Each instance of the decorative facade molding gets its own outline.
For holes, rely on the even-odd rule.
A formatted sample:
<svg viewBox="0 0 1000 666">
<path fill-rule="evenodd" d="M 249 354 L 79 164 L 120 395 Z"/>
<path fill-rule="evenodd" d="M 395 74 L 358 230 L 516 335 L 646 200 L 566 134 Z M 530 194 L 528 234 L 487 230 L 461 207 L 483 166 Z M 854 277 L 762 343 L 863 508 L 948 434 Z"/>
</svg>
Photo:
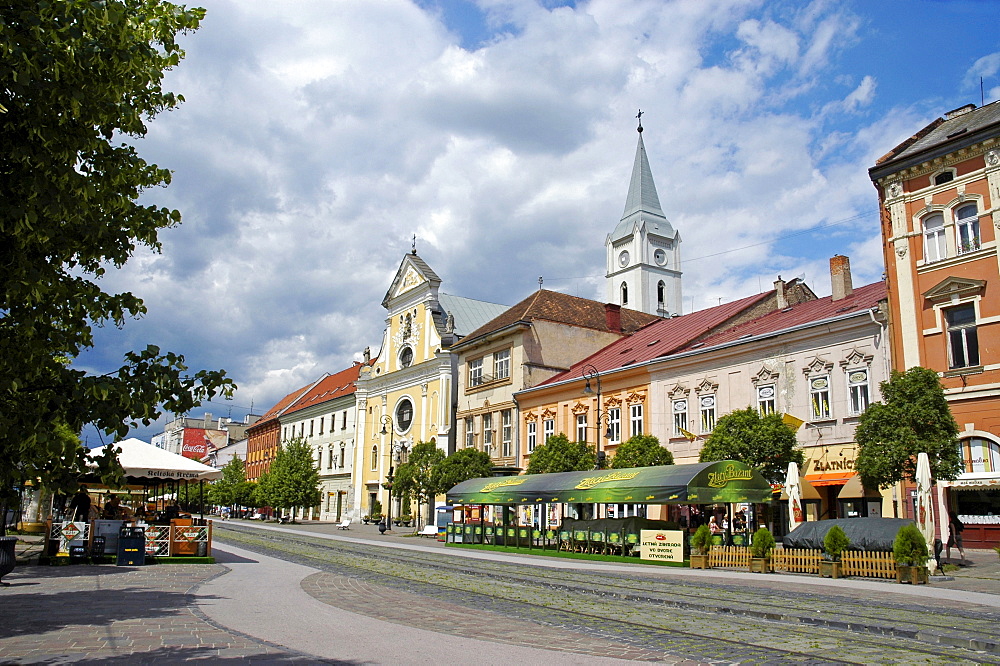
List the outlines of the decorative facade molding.
<svg viewBox="0 0 1000 666">
<path fill-rule="evenodd" d="M 688 388 L 680 383 L 676 383 L 666 394 L 672 399 L 677 399 L 682 397 L 686 397 L 690 392 Z"/>
<path fill-rule="evenodd" d="M 821 358 L 817 354 L 803 369 L 803 374 L 807 376 L 807 377 L 813 374 L 824 374 L 828 373 L 833 369 L 834 365 L 833 363 Z"/>
<path fill-rule="evenodd" d="M 861 365 L 866 365 L 870 366 L 874 356 L 871 354 L 865 354 L 856 348 L 853 348 L 839 364 L 842 368 L 853 367 Z"/>
<path fill-rule="evenodd" d="M 949 277 L 936 285 L 923 294 L 924 298 L 932 302 L 940 302 L 949 301 L 955 298 L 967 298 L 972 296 L 981 294 L 986 285 L 986 281 L 966 278 Z"/>
<path fill-rule="evenodd" d="M 715 394 L 720 384 L 713 382 L 708 378 L 704 378 L 695 388 L 695 392 L 700 395 L 703 394 Z"/>
</svg>

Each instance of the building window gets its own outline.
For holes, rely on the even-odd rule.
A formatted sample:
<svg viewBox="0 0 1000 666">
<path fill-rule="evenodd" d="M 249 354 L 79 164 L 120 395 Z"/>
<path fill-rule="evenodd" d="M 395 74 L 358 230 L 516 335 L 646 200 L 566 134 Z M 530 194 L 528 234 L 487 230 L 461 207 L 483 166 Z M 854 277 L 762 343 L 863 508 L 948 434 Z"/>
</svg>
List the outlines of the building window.
<svg viewBox="0 0 1000 666">
<path fill-rule="evenodd" d="M 469 362 L 468 367 L 468 382 L 470 387 L 477 387 L 483 383 L 483 359 L 481 358 Z"/>
<path fill-rule="evenodd" d="M 413 418 L 413 407 L 411 402 L 408 398 L 404 398 L 397 406 L 395 412 L 395 425 L 399 432 L 405 432 L 410 428 Z"/>
<path fill-rule="evenodd" d="M 704 395 L 699 398 L 701 434 L 710 434 L 715 427 L 716 419 L 716 395 Z"/>
<path fill-rule="evenodd" d="M 673 423 L 673 436 L 684 436 L 684 432 L 687 428 L 688 422 L 687 416 L 688 412 L 688 404 L 686 399 L 680 399 L 672 401 Z"/>
<path fill-rule="evenodd" d="M 935 213 L 924 218 L 922 222 L 924 231 L 924 258 L 926 263 L 935 262 L 944 259 L 947 255 L 944 225 L 944 219 L 942 213 Z"/>
<path fill-rule="evenodd" d="M 310 422 L 309 436 L 312 437 L 314 436 L 314 419 L 311 419 Z"/>
<path fill-rule="evenodd" d="M 348 412 L 345 410 L 342 415 L 342 424 L 341 429 L 345 429 L 347 428 L 347 424 Z M 332 428 L 333 421 L 333 417 L 331 417 L 331 426 Z"/>
<path fill-rule="evenodd" d="M 321 417 L 319 421 L 319 435 L 323 435 L 324 433 L 324 421 L 325 417 Z"/>
<path fill-rule="evenodd" d="M 990 473 L 994 474 L 1000 471 L 1000 445 L 991 440 L 977 437 L 966 439 L 960 442 L 959 447 L 964 473 Z"/>
<path fill-rule="evenodd" d="M 776 393 L 774 384 L 757 386 L 757 394 L 758 410 L 761 415 L 765 416 L 776 412 Z"/>
<path fill-rule="evenodd" d="M 333 469 L 335 465 L 335 452 L 331 447 L 328 451 L 328 460 L 327 469 Z"/>
<path fill-rule="evenodd" d="M 812 420 L 822 420 L 831 418 L 830 397 L 830 379 L 828 375 L 814 377 L 809 379 L 811 409 Z"/>
<path fill-rule="evenodd" d="M 483 440 L 484 444 L 483 449 L 487 454 L 492 455 L 493 438 L 492 419 L 492 413 L 488 413 L 482 415 L 483 427 Z"/>
<path fill-rule="evenodd" d="M 956 212 L 957 244 L 958 253 L 960 254 L 980 250 L 980 237 L 978 209 L 976 204 L 970 204 L 958 208 Z"/>
<path fill-rule="evenodd" d="M 537 437 L 537 426 L 536 422 L 532 421 L 527 423 L 527 450 L 529 454 L 534 451 L 536 447 Z"/>
<path fill-rule="evenodd" d="M 400 351 L 399 360 L 401 368 L 407 368 L 412 364 L 413 360 L 413 351 L 411 347 L 407 346 Z"/>
<path fill-rule="evenodd" d="M 378 449 L 376 445 L 372 447 L 371 454 L 370 467 L 371 471 L 376 471 L 378 466 Z"/>
<path fill-rule="evenodd" d="M 609 420 L 608 421 L 611 435 L 608 440 L 611 442 L 621 442 L 621 412 L 620 408 L 610 408 L 608 411 Z"/>
<path fill-rule="evenodd" d="M 954 179 L 954 172 L 949 170 L 938 174 L 934 178 L 934 184 L 939 185 L 950 182 Z"/>
<path fill-rule="evenodd" d="M 501 412 L 502 428 L 502 435 L 501 439 L 502 445 L 502 457 L 510 457 L 512 454 L 512 410 L 508 409 Z"/>
<path fill-rule="evenodd" d="M 510 350 L 501 350 L 496 353 L 494 357 L 494 378 L 498 380 L 508 378 L 510 375 Z"/>
<path fill-rule="evenodd" d="M 576 414 L 576 441 L 581 442 L 587 442 L 587 414 Z"/>
<path fill-rule="evenodd" d="M 343 469 L 345 465 L 345 458 L 346 458 L 344 445 L 342 444 L 340 448 L 339 468 Z"/>
<path fill-rule="evenodd" d="M 465 446 L 470 447 L 474 446 L 475 442 L 474 421 L 474 417 L 467 417 L 465 421 L 466 441 Z"/>
<path fill-rule="evenodd" d="M 544 443 L 547 443 L 550 437 L 554 436 L 554 419 L 546 419 L 543 423 L 543 437 Z"/>
<path fill-rule="evenodd" d="M 661 308 L 664 304 L 665 300 L 665 284 L 663 281 L 659 281 L 657 285 L 657 298 L 658 304 Z"/>
<path fill-rule="evenodd" d="M 299 437 L 300 439 L 304 439 L 305 435 L 304 422 L 302 422 L 301 424 L 300 422 Z"/>
<path fill-rule="evenodd" d="M 946 309 L 944 312 L 947 324 L 950 358 L 950 369 L 975 366 L 980 364 L 979 356 L 975 309 L 972 303 Z"/>
<path fill-rule="evenodd" d="M 643 405 L 639 404 L 630 405 L 630 435 L 633 436 L 641 435 L 643 432 Z"/>
<path fill-rule="evenodd" d="M 623 282 L 621 285 L 621 303 L 623 306 L 628 304 L 628 289 L 627 284 Z"/>
<path fill-rule="evenodd" d="M 848 370 L 849 407 L 851 415 L 859 415 L 866 410 L 870 402 L 869 385 L 869 371 L 865 368 Z"/>
</svg>

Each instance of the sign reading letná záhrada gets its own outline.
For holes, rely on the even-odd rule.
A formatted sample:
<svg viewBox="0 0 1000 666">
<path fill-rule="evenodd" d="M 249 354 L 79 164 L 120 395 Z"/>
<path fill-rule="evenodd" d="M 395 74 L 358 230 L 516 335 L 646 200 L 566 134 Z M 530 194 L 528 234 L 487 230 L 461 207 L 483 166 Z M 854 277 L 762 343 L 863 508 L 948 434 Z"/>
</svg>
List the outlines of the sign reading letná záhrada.
<svg viewBox="0 0 1000 666">
<path fill-rule="evenodd" d="M 662 531 L 658 530 L 640 530 L 641 559 L 646 560 L 677 562 L 683 562 L 684 549 L 683 544 L 683 532 L 679 530 Z"/>
</svg>

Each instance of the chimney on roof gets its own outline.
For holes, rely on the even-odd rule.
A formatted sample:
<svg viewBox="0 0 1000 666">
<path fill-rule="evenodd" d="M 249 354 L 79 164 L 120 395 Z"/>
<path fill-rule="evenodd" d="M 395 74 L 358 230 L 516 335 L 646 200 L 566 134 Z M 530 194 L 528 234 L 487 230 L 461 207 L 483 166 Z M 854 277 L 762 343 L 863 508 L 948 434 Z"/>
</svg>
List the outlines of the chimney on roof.
<svg viewBox="0 0 1000 666">
<path fill-rule="evenodd" d="M 774 287 L 776 295 L 777 309 L 785 309 L 788 305 L 787 299 L 785 293 L 785 283 L 779 274 L 774 283 Z"/>
<path fill-rule="evenodd" d="M 975 104 L 968 104 L 948 112 L 944 115 L 946 120 L 951 120 L 971 112 L 976 109 Z"/>
<path fill-rule="evenodd" d="M 853 292 L 852 280 L 851 276 L 849 258 L 843 255 L 836 255 L 830 259 L 830 269 L 832 288 L 832 301 L 838 301 L 850 296 Z"/>
<path fill-rule="evenodd" d="M 622 328 L 621 317 L 621 306 L 613 303 L 605 303 L 606 324 L 608 329 L 614 332 L 621 332 Z"/>
</svg>

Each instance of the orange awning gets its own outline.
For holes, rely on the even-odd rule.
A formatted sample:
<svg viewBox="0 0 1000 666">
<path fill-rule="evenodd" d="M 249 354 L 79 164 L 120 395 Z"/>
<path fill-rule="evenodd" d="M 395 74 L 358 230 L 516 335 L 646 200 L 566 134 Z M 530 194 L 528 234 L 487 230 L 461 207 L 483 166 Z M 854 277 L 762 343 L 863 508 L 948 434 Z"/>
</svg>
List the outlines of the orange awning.
<svg viewBox="0 0 1000 666">
<path fill-rule="evenodd" d="M 838 471 L 836 472 L 830 472 L 815 474 L 807 474 L 802 477 L 814 486 L 844 485 L 856 474 L 852 471 Z"/>
</svg>

